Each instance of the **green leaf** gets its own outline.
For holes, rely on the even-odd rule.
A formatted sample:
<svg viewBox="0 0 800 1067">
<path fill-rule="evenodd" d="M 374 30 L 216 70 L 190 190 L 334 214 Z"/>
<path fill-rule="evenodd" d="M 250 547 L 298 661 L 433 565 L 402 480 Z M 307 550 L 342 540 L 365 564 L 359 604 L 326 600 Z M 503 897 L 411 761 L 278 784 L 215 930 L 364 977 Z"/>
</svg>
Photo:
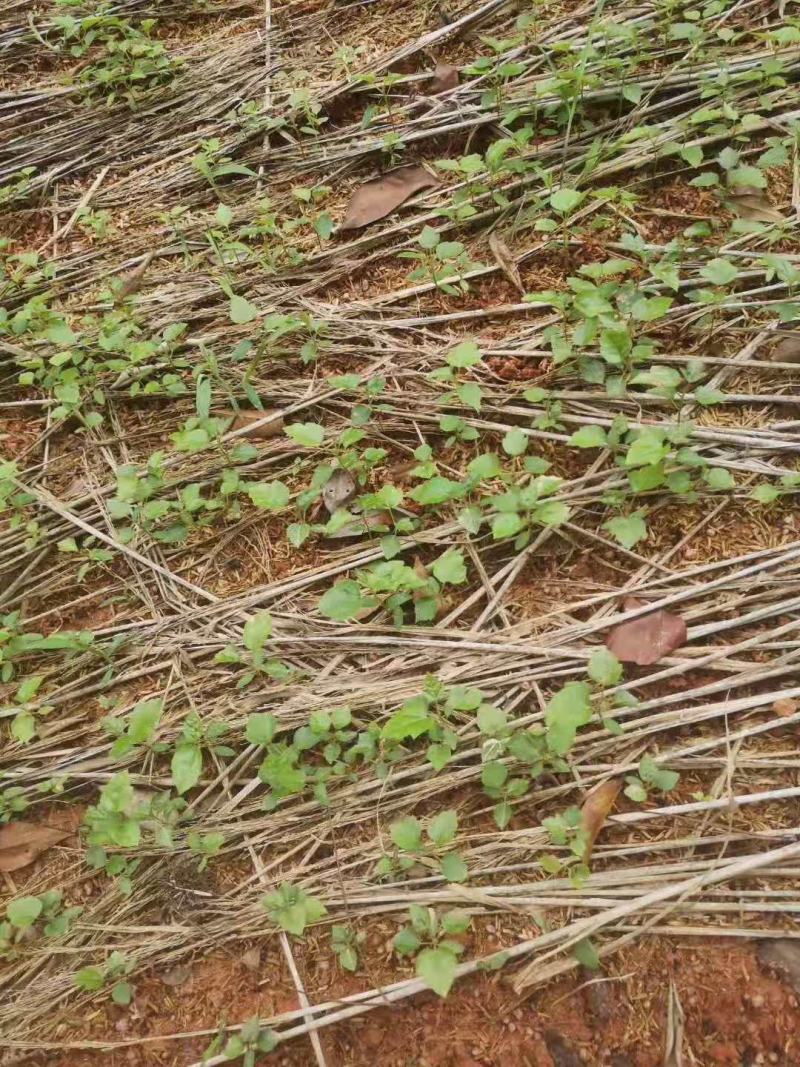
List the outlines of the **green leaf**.
<svg viewBox="0 0 800 1067">
<path fill-rule="evenodd" d="M 502 441 L 503 450 L 510 456 L 514 457 L 522 455 L 527 449 L 529 442 L 528 436 L 521 429 L 513 428 L 506 433 Z"/>
<path fill-rule="evenodd" d="M 416 952 L 421 943 L 418 934 L 409 926 L 405 926 L 397 933 L 393 939 L 393 944 L 395 951 L 402 955 L 410 955 Z"/>
<path fill-rule="evenodd" d="M 623 673 L 622 665 L 614 653 L 604 647 L 599 647 L 593 651 L 588 664 L 587 672 L 592 681 L 604 687 L 615 685 L 621 680 Z"/>
<path fill-rule="evenodd" d="M 229 312 L 229 317 L 234 324 L 244 324 L 249 322 L 256 318 L 259 313 L 259 309 L 254 305 L 241 296 L 234 295 L 230 297 Z"/>
<path fill-rule="evenodd" d="M 162 713 L 162 702 L 159 697 L 138 703 L 131 712 L 128 721 L 127 734 L 130 741 L 135 744 L 141 744 L 150 740 Z"/>
<path fill-rule="evenodd" d="M 411 815 L 392 823 L 389 828 L 392 841 L 398 849 L 410 852 L 419 852 L 422 848 L 422 827 L 420 821 Z"/>
<path fill-rule="evenodd" d="M 640 777 L 643 782 L 662 792 L 667 792 L 673 789 L 679 780 L 679 774 L 659 767 L 651 757 L 645 756 L 641 761 L 638 768 Z"/>
<path fill-rule="evenodd" d="M 673 303 L 673 299 L 669 297 L 657 297 L 647 298 L 643 297 L 635 301 L 631 309 L 631 313 L 634 318 L 640 321 L 649 322 L 664 317 Z"/>
<path fill-rule="evenodd" d="M 463 584 L 467 579 L 467 572 L 462 551 L 450 549 L 437 559 L 432 566 L 433 575 L 441 584 Z"/>
<path fill-rule="evenodd" d="M 481 388 L 476 382 L 463 382 L 457 388 L 457 393 L 459 398 L 464 405 L 477 412 L 481 410 L 483 395 Z"/>
<path fill-rule="evenodd" d="M 181 795 L 198 783 L 202 770 L 202 753 L 199 745 L 193 742 L 183 741 L 177 744 L 171 762 L 171 771 L 173 783 L 177 792 Z"/>
<path fill-rule="evenodd" d="M 318 605 L 319 612 L 326 617 L 339 621 L 345 621 L 355 618 L 363 611 L 376 606 L 376 601 L 372 598 L 363 596 L 357 583 L 351 579 L 345 579 L 334 584 L 321 598 Z"/>
<path fill-rule="evenodd" d="M 780 490 L 776 487 L 765 483 L 754 487 L 749 494 L 750 497 L 760 503 L 765 504 L 771 503 L 780 497 Z"/>
<path fill-rule="evenodd" d="M 458 827 L 458 817 L 455 810 L 450 809 L 441 812 L 431 819 L 427 827 L 427 834 L 432 843 L 438 847 L 450 844 L 455 838 Z"/>
<path fill-rule="evenodd" d="M 316 218 L 314 222 L 314 228 L 319 237 L 323 240 L 329 239 L 333 231 L 334 225 L 333 220 L 327 212 L 322 212 Z"/>
<path fill-rule="evenodd" d="M 454 954 L 446 948 L 439 947 L 426 949 L 419 953 L 416 959 L 416 973 L 421 978 L 441 997 L 446 997 L 456 977 L 457 960 Z"/>
<path fill-rule="evenodd" d="M 111 993 L 112 999 L 117 1005 L 124 1006 L 130 1004 L 133 998 L 133 988 L 131 984 L 126 981 L 117 981 L 113 987 Z"/>
<path fill-rule="evenodd" d="M 450 853 L 441 858 L 440 864 L 440 869 L 443 876 L 448 882 L 459 883 L 466 881 L 468 877 L 468 869 L 462 857 L 457 853 Z"/>
<path fill-rule="evenodd" d="M 629 467 L 656 465 L 662 461 L 668 453 L 668 447 L 664 442 L 661 434 L 653 430 L 645 430 L 640 432 L 635 441 L 629 446 L 625 459 L 625 464 Z"/>
<path fill-rule="evenodd" d="M 618 516 L 606 521 L 603 525 L 621 545 L 630 551 L 636 544 L 647 536 L 647 528 L 643 518 L 639 515 L 634 514 L 627 516 Z"/>
<path fill-rule="evenodd" d="M 725 468 L 711 467 L 703 470 L 703 478 L 712 490 L 729 490 L 735 488 L 735 480 L 731 472 Z"/>
<path fill-rule="evenodd" d="M 598 448 L 605 447 L 607 441 L 606 432 L 602 427 L 595 425 L 587 425 L 574 432 L 569 439 L 568 444 L 574 447 L 583 448 Z"/>
<path fill-rule="evenodd" d="M 600 344 L 600 353 L 603 359 L 608 363 L 615 366 L 624 363 L 632 349 L 632 341 L 628 331 L 622 328 L 608 328 L 601 331 Z"/>
<path fill-rule="evenodd" d="M 11 725 L 11 733 L 14 739 L 21 744 L 26 744 L 32 740 L 36 735 L 36 720 L 33 714 L 29 711 L 20 711 L 13 719 Z"/>
<path fill-rule="evenodd" d="M 271 713 L 255 713 L 248 716 L 245 732 L 245 736 L 248 743 L 264 747 L 268 745 L 274 738 L 278 725 L 276 717 Z"/>
<path fill-rule="evenodd" d="M 565 215 L 574 210 L 581 202 L 584 198 L 584 194 L 574 189 L 566 187 L 562 187 L 550 195 L 549 201 L 551 208 L 560 214 Z"/>
<path fill-rule="evenodd" d="M 699 271 L 700 275 L 715 285 L 722 286 L 728 285 L 738 277 L 738 270 L 730 260 L 719 257 L 711 260 Z"/>
<path fill-rule="evenodd" d="M 32 896 L 25 896 L 9 902 L 6 909 L 6 916 L 11 925 L 19 929 L 23 929 L 32 926 L 39 917 L 43 909 L 42 901 L 38 897 Z"/>
<path fill-rule="evenodd" d="M 218 224 L 226 228 L 230 226 L 233 218 L 233 213 L 231 209 L 227 204 L 219 203 L 215 214 L 215 218 Z"/>
<path fill-rule="evenodd" d="M 435 721 L 428 712 L 428 701 L 423 697 L 415 697 L 405 702 L 399 710 L 391 716 L 382 729 L 382 735 L 383 739 L 401 741 L 409 738 L 413 739 L 426 733 L 435 725 Z"/>
<path fill-rule="evenodd" d="M 452 367 L 457 369 L 468 368 L 474 366 L 482 360 L 482 354 L 476 342 L 472 341 L 466 341 L 461 343 L 449 352 L 446 358 L 446 362 Z"/>
<path fill-rule="evenodd" d="M 551 749 L 558 755 L 565 755 L 573 745 L 578 728 L 591 720 L 591 709 L 589 701 L 590 691 L 587 682 L 572 682 L 568 683 L 549 700 L 546 708 L 547 742 Z"/>
<path fill-rule="evenodd" d="M 587 938 L 578 942 L 573 946 L 572 951 L 575 958 L 587 969 L 593 971 L 598 970 L 600 966 L 600 958 L 591 940 Z"/>
<path fill-rule="evenodd" d="M 745 165 L 729 171 L 727 175 L 728 184 L 733 187 L 742 186 L 753 187 L 757 189 L 764 189 L 767 185 L 767 181 L 765 176 L 759 168 L 751 165 Z"/>
<path fill-rule="evenodd" d="M 244 626 L 243 635 L 243 641 L 245 646 L 251 654 L 255 666 L 260 667 L 263 662 L 263 652 L 265 644 L 272 634 L 272 618 L 269 612 L 264 611 L 249 619 Z"/>
<path fill-rule="evenodd" d="M 319 424 L 307 422 L 308 423 L 295 423 L 288 425 L 285 429 L 286 434 L 298 444 L 304 447 L 315 448 L 320 446 L 324 439 L 324 428 Z"/>
<path fill-rule="evenodd" d="M 571 512 L 570 507 L 563 502 L 556 500 L 550 500 L 536 508 L 532 514 L 534 521 L 544 526 L 548 527 L 561 525 L 569 519 Z"/>
<path fill-rule="evenodd" d="M 507 726 L 507 712 L 489 703 L 483 703 L 479 706 L 476 717 L 478 728 L 482 734 L 495 735 L 501 733 Z"/>
<path fill-rule="evenodd" d="M 260 509 L 269 510 L 280 510 L 288 504 L 290 497 L 289 489 L 283 482 L 275 480 L 270 482 L 252 483 L 246 486 L 247 494 L 254 505 Z"/>
<path fill-rule="evenodd" d="M 523 522 L 520 516 L 513 512 L 505 512 L 495 516 L 492 521 L 492 535 L 494 540 L 498 540 L 514 536 L 522 530 L 523 526 Z"/>
<path fill-rule="evenodd" d="M 96 991 L 102 988 L 105 980 L 103 972 L 99 968 L 90 966 L 78 970 L 73 977 L 73 982 L 77 987 L 86 991 Z"/>
<path fill-rule="evenodd" d="M 461 484 L 444 477 L 436 475 L 415 488 L 410 494 L 411 498 L 418 503 L 425 505 L 436 505 L 462 496 L 464 491 Z"/>
</svg>

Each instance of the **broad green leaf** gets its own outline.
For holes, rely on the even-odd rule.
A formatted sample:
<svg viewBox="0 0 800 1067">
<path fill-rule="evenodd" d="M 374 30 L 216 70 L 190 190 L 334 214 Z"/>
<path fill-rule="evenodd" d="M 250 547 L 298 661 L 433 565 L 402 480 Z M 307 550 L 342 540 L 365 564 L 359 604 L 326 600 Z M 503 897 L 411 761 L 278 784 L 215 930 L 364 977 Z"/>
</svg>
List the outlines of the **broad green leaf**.
<svg viewBox="0 0 800 1067">
<path fill-rule="evenodd" d="M 622 665 L 614 653 L 604 647 L 599 647 L 593 651 L 588 664 L 587 672 L 592 681 L 604 687 L 615 685 L 621 680 L 623 673 Z"/>
<path fill-rule="evenodd" d="M 573 682 L 568 683 L 548 701 L 546 709 L 547 740 L 550 747 L 557 755 L 565 755 L 573 745 L 578 728 L 591 720 L 590 691 L 587 682 Z"/>
<path fill-rule="evenodd" d="M 200 778 L 202 770 L 202 753 L 199 745 L 193 742 L 184 741 L 177 743 L 171 762 L 171 771 L 173 784 L 178 794 L 182 794 L 196 785 Z"/>
<path fill-rule="evenodd" d="M 618 516 L 606 521 L 603 525 L 621 545 L 630 551 L 636 544 L 647 536 L 647 528 L 644 520 L 640 515 L 633 514 L 628 516 Z"/>
<path fill-rule="evenodd" d="M 735 488 L 735 480 L 731 472 L 725 468 L 715 467 L 710 467 L 703 470 L 703 478 L 712 490 L 729 490 Z"/>
<path fill-rule="evenodd" d="M 25 896 L 9 902 L 6 909 L 6 916 L 11 925 L 19 929 L 23 929 L 32 926 L 39 917 L 43 909 L 43 902 L 37 896 Z"/>
<path fill-rule="evenodd" d="M 427 834 L 433 844 L 439 847 L 449 844 L 454 840 L 458 827 L 458 817 L 455 810 L 449 809 L 439 813 L 431 819 L 427 827 Z"/>
<path fill-rule="evenodd" d="M 353 579 L 345 579 L 334 584 L 321 598 L 318 605 L 318 609 L 322 615 L 337 621 L 347 621 L 354 618 L 363 611 L 375 606 L 376 602 L 373 598 L 364 596 L 358 584 Z"/>
<path fill-rule="evenodd" d="M 451 367 L 459 369 L 472 367 L 481 361 L 482 355 L 478 345 L 473 341 L 465 341 L 458 345 L 448 353 L 446 360 Z"/>
<path fill-rule="evenodd" d="M 401 741 L 406 739 L 418 737 L 426 733 L 435 725 L 435 721 L 429 714 L 427 700 L 423 697 L 415 697 L 407 701 L 397 712 L 392 715 L 382 729 L 382 735 L 383 739 Z"/>
<path fill-rule="evenodd" d="M 554 211 L 564 215 L 569 213 L 575 209 L 581 202 L 584 198 L 585 194 L 571 188 L 566 187 L 562 187 L 550 195 L 549 202 Z"/>
<path fill-rule="evenodd" d="M 506 433 L 502 441 L 503 450 L 510 456 L 514 457 L 522 455 L 527 449 L 529 442 L 528 436 L 521 430 L 517 428 L 513 428 Z"/>
<path fill-rule="evenodd" d="M 244 324 L 250 322 L 258 316 L 260 310 L 254 305 L 241 296 L 234 295 L 230 297 L 229 312 L 229 317 L 234 324 Z"/>
<path fill-rule="evenodd" d="M 462 551 L 451 549 L 446 552 L 433 563 L 431 568 L 435 578 L 442 584 L 463 584 L 467 579 L 467 572 Z"/>
<path fill-rule="evenodd" d="M 289 489 L 283 482 L 275 480 L 270 482 L 252 483 L 246 486 L 247 494 L 254 505 L 260 509 L 269 510 L 280 510 L 288 504 L 290 497 Z"/>
<path fill-rule="evenodd" d="M 308 423 L 295 423 L 288 425 L 285 429 L 286 434 L 293 440 L 302 447 L 315 448 L 320 446 L 324 439 L 325 432 L 323 427 L 316 423 L 306 422 Z"/>
<path fill-rule="evenodd" d="M 439 947 L 425 949 L 419 953 L 416 959 L 416 973 L 421 978 L 441 997 L 446 997 L 456 977 L 457 960 L 454 954 L 446 948 Z"/>
<path fill-rule="evenodd" d="M 494 540 L 498 540 L 514 536 L 523 528 L 523 522 L 520 516 L 513 512 L 497 514 L 492 521 L 492 535 Z"/>
<path fill-rule="evenodd" d="M 728 285 L 738 277 L 738 271 L 735 265 L 729 260 L 724 258 L 719 257 L 711 260 L 699 271 L 700 275 L 715 285 L 722 286 Z"/>
<path fill-rule="evenodd" d="M 569 445 L 580 448 L 598 448 L 605 447 L 607 441 L 606 432 L 602 427 L 595 425 L 587 425 L 574 432 L 571 436 L 568 442 Z"/>
<path fill-rule="evenodd" d="M 450 853 L 441 858 L 440 865 L 440 869 L 443 876 L 448 882 L 459 883 L 466 881 L 468 877 L 468 869 L 462 857 L 457 853 Z"/>
<path fill-rule="evenodd" d="M 272 618 L 269 612 L 264 611 L 254 616 L 246 622 L 243 632 L 243 641 L 245 646 L 251 654 L 255 666 L 260 667 L 263 661 L 263 652 L 265 644 L 272 634 Z"/>
<path fill-rule="evenodd" d="M 673 789 L 679 780 L 679 773 L 660 768 L 652 757 L 644 756 L 639 765 L 639 775 L 642 781 L 660 791 L 667 792 Z"/>
<path fill-rule="evenodd" d="M 246 740 L 251 744 L 266 747 L 274 738 L 278 725 L 276 717 L 271 713 L 255 713 L 248 716 L 245 732 Z"/>
<path fill-rule="evenodd" d="M 413 852 L 421 851 L 422 845 L 422 826 L 418 819 L 412 816 L 408 816 L 394 822 L 390 826 L 390 836 L 396 847 L 404 851 Z"/>
</svg>

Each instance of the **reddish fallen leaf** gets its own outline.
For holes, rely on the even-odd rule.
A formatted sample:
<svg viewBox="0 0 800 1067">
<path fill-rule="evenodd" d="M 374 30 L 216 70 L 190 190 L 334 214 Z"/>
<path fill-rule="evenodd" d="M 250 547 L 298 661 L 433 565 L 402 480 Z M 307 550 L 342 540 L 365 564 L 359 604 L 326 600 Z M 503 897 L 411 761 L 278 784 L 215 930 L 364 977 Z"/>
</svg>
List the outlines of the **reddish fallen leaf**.
<svg viewBox="0 0 800 1067">
<path fill-rule="evenodd" d="M 241 411 L 235 414 L 229 430 L 234 431 L 245 430 L 266 417 L 276 413 L 274 409 L 261 411 Z M 243 436 L 259 439 L 267 439 L 283 433 L 283 418 L 278 418 L 260 427 L 248 430 Z"/>
<path fill-rule="evenodd" d="M 729 195 L 729 201 L 732 208 L 739 217 L 747 220 L 770 223 L 775 222 L 783 222 L 784 218 L 781 212 L 774 207 L 762 191 L 755 189 L 743 188 L 741 192 Z"/>
<path fill-rule="evenodd" d="M 438 185 L 437 181 L 424 167 L 414 165 L 399 168 L 361 186 L 355 190 L 351 199 L 346 216 L 340 228 L 346 230 L 361 228 L 388 215 L 415 193 L 423 189 Z"/>
<path fill-rule="evenodd" d="M 623 784 L 622 779 L 614 778 L 602 783 L 589 793 L 581 808 L 581 829 L 587 834 L 587 841 L 583 861 L 588 862 L 598 836 L 614 804 Z"/>
<path fill-rule="evenodd" d="M 793 715 L 797 712 L 800 705 L 796 699 L 788 698 L 780 698 L 773 702 L 773 710 L 779 715 L 783 717 L 789 717 Z"/>
<path fill-rule="evenodd" d="M 439 61 L 435 67 L 429 91 L 429 95 L 437 95 L 453 89 L 459 85 L 459 73 L 458 68 L 445 62 Z"/>
<path fill-rule="evenodd" d="M 664 656 L 684 644 L 687 638 L 686 624 L 681 617 L 664 610 L 657 610 L 613 627 L 607 636 L 606 645 L 621 662 L 638 664 L 644 666 L 656 663 Z M 625 598 L 624 611 L 646 606 L 646 601 L 635 598 Z"/>
<path fill-rule="evenodd" d="M 69 832 L 24 821 L 17 821 L 0 826 L 0 872 L 11 872 L 25 867 L 34 861 L 37 857 L 55 844 L 69 836 Z"/>
</svg>

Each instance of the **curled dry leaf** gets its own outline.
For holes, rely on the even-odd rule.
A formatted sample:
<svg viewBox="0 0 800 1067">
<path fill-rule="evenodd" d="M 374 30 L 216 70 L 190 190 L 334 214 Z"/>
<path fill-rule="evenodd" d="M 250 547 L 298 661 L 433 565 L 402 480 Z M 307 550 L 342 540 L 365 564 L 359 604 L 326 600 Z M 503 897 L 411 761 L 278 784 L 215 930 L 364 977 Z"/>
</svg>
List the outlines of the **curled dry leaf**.
<svg viewBox="0 0 800 1067">
<path fill-rule="evenodd" d="M 258 440 L 271 438 L 283 433 L 283 419 L 280 417 L 260 427 L 254 425 L 266 417 L 277 413 L 275 409 L 269 409 L 262 411 L 241 411 L 237 413 L 229 413 L 234 416 L 229 431 L 237 431 L 248 430 L 243 436 L 250 437 Z"/>
<path fill-rule="evenodd" d="M 644 666 L 657 663 L 660 659 L 685 643 L 687 636 L 686 624 L 681 617 L 664 610 L 657 610 L 613 627 L 607 636 L 606 645 L 620 661 Z M 629 597 L 624 600 L 624 610 L 628 611 L 646 606 L 646 601 Z"/>
<path fill-rule="evenodd" d="M 322 496 L 325 506 L 330 514 L 342 508 L 346 507 L 356 494 L 356 483 L 352 476 L 345 470 L 341 468 L 336 468 L 322 490 Z"/>
<path fill-rule="evenodd" d="M 385 217 L 393 211 L 415 193 L 423 189 L 438 185 L 438 181 L 422 166 L 413 165 L 399 168 L 386 174 L 379 178 L 365 183 L 355 190 L 351 199 L 346 216 L 339 229 L 343 230 L 358 229 Z"/>
<path fill-rule="evenodd" d="M 581 808 L 581 828 L 587 835 L 587 841 L 583 860 L 588 863 L 592 853 L 596 840 L 614 804 L 623 784 L 622 779 L 614 778 L 600 784 L 589 793 Z"/>
<path fill-rule="evenodd" d="M 525 290 L 514 256 L 501 236 L 497 231 L 492 231 L 489 240 L 489 245 L 495 260 L 497 264 L 506 276 L 519 291 L 524 294 Z"/>
<path fill-rule="evenodd" d="M 800 707 L 800 705 L 796 699 L 790 698 L 778 698 L 773 704 L 773 709 L 775 713 L 783 717 L 789 717 L 795 714 Z"/>
<path fill-rule="evenodd" d="M 459 73 L 458 68 L 448 63 L 442 61 L 438 61 L 435 67 L 429 90 L 429 95 L 437 95 L 451 90 L 455 88 L 459 85 Z"/>
<path fill-rule="evenodd" d="M 136 293 L 141 286 L 145 274 L 156 252 L 151 251 L 145 255 L 144 259 L 136 268 L 127 274 L 122 276 L 116 288 L 114 296 L 118 302 Z"/>
<path fill-rule="evenodd" d="M 20 820 L 0 826 L 0 872 L 10 872 L 26 867 L 45 851 L 69 836 L 69 832 Z"/>
</svg>

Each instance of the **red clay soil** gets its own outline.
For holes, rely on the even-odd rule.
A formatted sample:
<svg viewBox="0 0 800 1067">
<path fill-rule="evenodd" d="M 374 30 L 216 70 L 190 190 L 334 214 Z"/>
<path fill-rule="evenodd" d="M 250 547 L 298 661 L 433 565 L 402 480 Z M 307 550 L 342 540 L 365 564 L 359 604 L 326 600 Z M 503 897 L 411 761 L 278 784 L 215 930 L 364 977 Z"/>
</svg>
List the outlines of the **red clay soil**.
<svg viewBox="0 0 800 1067">
<path fill-rule="evenodd" d="M 644 941 L 615 955 L 600 978 L 585 971 L 551 983 L 522 1000 L 514 995 L 503 972 L 476 977 L 459 985 L 444 1002 L 430 993 L 390 1008 L 380 1009 L 321 1032 L 326 1067 L 584 1067 L 663 1067 L 669 979 L 673 980 L 685 1014 L 682 1067 L 754 1067 L 763 1063 L 794 1067 L 800 1064 L 800 1005 L 790 982 L 758 959 L 753 941 L 669 941 L 663 938 Z M 64 1033 L 65 1042 L 88 1038 L 115 1041 L 208 1028 L 223 1016 L 230 1021 L 296 1008 L 296 997 L 279 955 L 270 955 L 255 971 L 246 969 L 239 956 L 213 956 L 190 964 L 189 977 L 174 987 L 154 977 L 139 984 L 134 1008 L 125 1011 L 110 1005 L 90 1017 L 82 1035 Z M 56 1067 L 184 1067 L 200 1058 L 208 1038 L 133 1045 L 110 1053 L 73 1051 L 38 1054 L 18 1063 Z M 309 1041 L 303 1036 L 260 1060 L 266 1065 L 298 1067 L 317 1063 Z M 330 986 L 339 984 L 333 973 Z"/>
</svg>

